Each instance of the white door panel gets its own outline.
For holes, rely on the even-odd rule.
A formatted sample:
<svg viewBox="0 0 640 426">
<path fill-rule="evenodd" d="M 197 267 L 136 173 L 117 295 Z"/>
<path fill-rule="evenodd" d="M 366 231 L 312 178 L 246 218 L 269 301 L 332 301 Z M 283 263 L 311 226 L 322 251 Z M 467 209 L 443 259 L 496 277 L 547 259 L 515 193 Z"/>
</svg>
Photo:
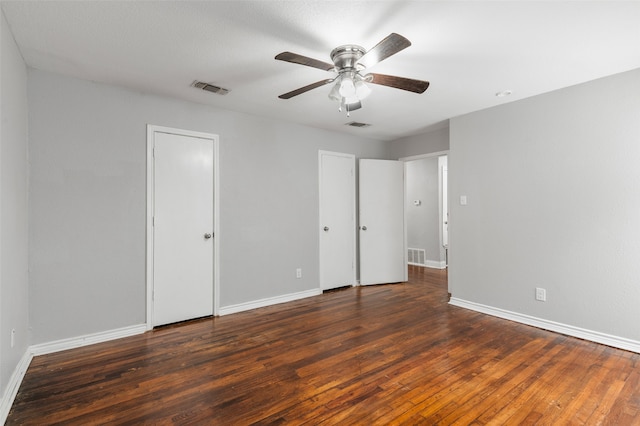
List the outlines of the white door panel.
<svg viewBox="0 0 640 426">
<path fill-rule="evenodd" d="M 213 315 L 213 233 L 214 229 L 213 196 L 213 140 L 189 136 L 155 132 L 154 141 L 154 216 L 153 283 L 153 326 L 161 325 L 206 316 Z"/>
<path fill-rule="evenodd" d="M 355 164 L 355 159 L 353 155 L 319 151 L 320 206 L 320 287 L 324 290 L 355 284 L 355 178 L 354 174 Z"/>
<path fill-rule="evenodd" d="M 359 160 L 359 195 L 360 281 L 363 285 L 402 282 L 407 280 L 407 271 L 404 214 L 404 164 L 398 161 L 378 160 Z"/>
</svg>

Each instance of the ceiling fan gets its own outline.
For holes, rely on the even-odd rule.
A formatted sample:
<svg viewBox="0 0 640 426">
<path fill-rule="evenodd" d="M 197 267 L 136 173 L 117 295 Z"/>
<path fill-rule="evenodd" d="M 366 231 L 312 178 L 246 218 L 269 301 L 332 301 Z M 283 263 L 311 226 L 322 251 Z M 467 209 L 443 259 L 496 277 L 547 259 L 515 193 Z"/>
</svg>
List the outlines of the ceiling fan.
<svg viewBox="0 0 640 426">
<path fill-rule="evenodd" d="M 366 85 L 369 83 L 391 87 L 421 94 L 429 87 L 429 82 L 401 77 L 374 73 L 363 74 L 365 69 L 376 64 L 410 46 L 411 42 L 400 34 L 392 33 L 368 51 L 357 45 L 345 45 L 334 48 L 330 55 L 332 64 L 290 52 L 283 52 L 274 57 L 278 60 L 294 63 L 337 73 L 333 78 L 325 79 L 278 96 L 282 99 L 288 99 L 327 84 L 336 82 L 329 94 L 329 98 L 339 102 L 339 112 L 345 107 L 347 114 L 362 107 L 362 100 L 371 93 L 371 89 Z"/>
</svg>

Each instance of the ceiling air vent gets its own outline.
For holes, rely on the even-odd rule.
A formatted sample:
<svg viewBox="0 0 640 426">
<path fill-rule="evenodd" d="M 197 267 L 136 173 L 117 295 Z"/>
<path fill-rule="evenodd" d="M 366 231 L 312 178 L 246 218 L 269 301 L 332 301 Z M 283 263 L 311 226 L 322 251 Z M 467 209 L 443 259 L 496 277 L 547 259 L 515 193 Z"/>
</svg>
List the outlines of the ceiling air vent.
<svg viewBox="0 0 640 426">
<path fill-rule="evenodd" d="M 192 83 L 192 87 L 198 88 L 207 91 L 221 95 L 225 95 L 229 93 L 228 89 L 223 88 L 203 82 L 197 80 Z"/>
<path fill-rule="evenodd" d="M 345 125 L 353 127 L 362 128 L 371 126 L 371 124 L 364 123 L 358 122 L 348 122 L 350 123 L 346 123 Z"/>
</svg>

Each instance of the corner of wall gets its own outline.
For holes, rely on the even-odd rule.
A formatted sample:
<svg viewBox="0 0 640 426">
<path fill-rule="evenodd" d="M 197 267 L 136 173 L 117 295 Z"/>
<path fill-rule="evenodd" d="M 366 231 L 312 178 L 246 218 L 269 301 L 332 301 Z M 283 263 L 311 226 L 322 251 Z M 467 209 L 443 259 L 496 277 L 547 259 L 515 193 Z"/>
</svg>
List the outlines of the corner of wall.
<svg viewBox="0 0 640 426">
<path fill-rule="evenodd" d="M 29 340 L 28 321 L 28 280 L 27 251 L 28 229 L 27 221 L 28 211 L 28 190 L 27 186 L 28 162 L 27 69 L 24 61 L 5 18 L 4 12 L 0 11 L 0 195 L 0 393 L 2 397 L 0 408 L 0 415 L 6 416 L 30 360 L 28 348 Z"/>
</svg>

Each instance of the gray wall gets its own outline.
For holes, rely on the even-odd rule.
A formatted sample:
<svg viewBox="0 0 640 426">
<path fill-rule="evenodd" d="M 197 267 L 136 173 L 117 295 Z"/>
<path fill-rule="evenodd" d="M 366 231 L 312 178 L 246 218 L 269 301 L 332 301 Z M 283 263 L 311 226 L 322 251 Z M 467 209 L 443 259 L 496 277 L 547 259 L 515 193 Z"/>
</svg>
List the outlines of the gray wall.
<svg viewBox="0 0 640 426">
<path fill-rule="evenodd" d="M 441 250 L 440 237 L 440 210 L 439 177 L 438 157 L 431 157 L 407 162 L 405 168 L 406 176 L 406 205 L 407 239 L 408 247 L 413 248 L 424 249 L 426 253 L 426 259 L 433 262 L 439 262 L 444 261 L 444 249 Z M 422 205 L 414 206 L 414 200 L 420 200 Z"/>
<path fill-rule="evenodd" d="M 450 178 L 450 236 L 449 287 L 453 297 L 565 324 L 639 341 L 640 261 L 640 69 L 463 116 L 451 120 Z M 547 288 L 547 302 L 534 301 L 534 287 Z M 461 194 L 468 197 L 468 206 L 458 204 Z"/>
<path fill-rule="evenodd" d="M 318 186 L 317 153 L 318 149 L 352 153 L 359 157 L 385 158 L 387 145 L 383 142 L 318 130 L 172 99 L 146 95 L 120 88 L 83 81 L 36 70 L 29 70 L 30 153 L 30 321 L 34 344 L 145 323 L 145 216 L 146 124 L 152 124 L 213 133 L 220 135 L 220 252 L 221 307 L 318 288 Z M 303 279 L 295 279 L 295 270 L 303 268 Z"/>
<path fill-rule="evenodd" d="M 444 128 L 416 135 L 410 136 L 390 142 L 388 148 L 388 154 L 389 158 L 397 159 L 402 158 L 431 153 L 446 151 L 449 149 L 449 127 Z"/>
<path fill-rule="evenodd" d="M 4 14 L 0 11 L 0 124 L 0 367 L 0 394 L 4 396 L 9 379 L 29 345 L 28 326 L 27 235 L 27 137 L 28 133 L 27 94 L 27 73 L 25 65 L 9 30 Z M 10 338 L 12 329 L 16 330 L 15 345 L 11 349 Z"/>
</svg>

